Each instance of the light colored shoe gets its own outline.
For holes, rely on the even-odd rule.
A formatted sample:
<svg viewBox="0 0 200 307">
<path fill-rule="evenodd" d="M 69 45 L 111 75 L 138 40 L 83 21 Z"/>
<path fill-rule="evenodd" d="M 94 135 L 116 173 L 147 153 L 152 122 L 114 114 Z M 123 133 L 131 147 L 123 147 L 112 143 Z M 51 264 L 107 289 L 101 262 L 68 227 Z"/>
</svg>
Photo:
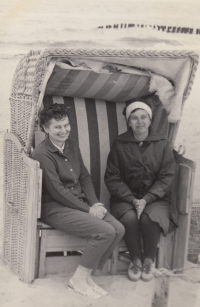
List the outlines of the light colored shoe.
<svg viewBox="0 0 200 307">
<path fill-rule="evenodd" d="M 143 281 L 147 282 L 151 281 L 154 277 L 155 268 L 155 264 L 150 258 L 146 258 L 144 261 L 143 270 L 141 278 Z"/>
<path fill-rule="evenodd" d="M 138 259 L 130 263 L 130 265 L 128 271 L 128 276 L 130 280 L 135 282 L 139 280 L 141 278 L 142 272 L 142 268 L 141 261 Z"/>
<path fill-rule="evenodd" d="M 76 293 L 81 294 L 81 295 L 86 297 L 93 298 L 97 299 L 102 298 L 102 295 L 101 295 L 97 293 L 89 286 L 88 286 L 87 290 L 83 291 L 77 288 L 74 284 L 72 280 L 70 279 L 68 286 L 69 291 L 70 290 L 72 290 Z"/>
<path fill-rule="evenodd" d="M 108 295 L 108 292 L 106 291 L 102 288 L 96 284 L 95 285 L 94 287 L 91 287 L 92 289 L 93 290 L 98 294 L 102 296 L 104 296 Z"/>
</svg>

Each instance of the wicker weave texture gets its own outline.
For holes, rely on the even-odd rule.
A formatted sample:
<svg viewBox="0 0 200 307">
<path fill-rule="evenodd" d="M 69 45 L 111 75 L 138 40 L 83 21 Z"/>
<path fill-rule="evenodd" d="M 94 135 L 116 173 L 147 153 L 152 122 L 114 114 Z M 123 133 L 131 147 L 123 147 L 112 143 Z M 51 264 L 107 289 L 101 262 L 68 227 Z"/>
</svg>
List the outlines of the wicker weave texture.
<svg viewBox="0 0 200 307">
<path fill-rule="evenodd" d="M 30 120 L 32 109 L 32 101 L 31 96 L 25 96 L 20 95 L 19 97 L 15 96 L 10 97 L 11 109 L 11 122 L 10 127 L 11 125 L 11 132 L 19 136 L 23 144 L 25 145 L 27 139 L 28 129 L 28 128 L 30 124 Z"/>
<path fill-rule="evenodd" d="M 189 243 L 188 260 L 192 262 L 196 263 L 198 259 L 198 255 L 200 254 L 200 199 L 197 199 L 193 201 L 192 211 L 191 218 L 190 235 L 189 239 Z"/>
<path fill-rule="evenodd" d="M 12 84 L 12 93 L 14 94 L 31 96 L 34 83 L 34 78 L 36 71 L 36 65 L 38 57 L 38 54 L 33 56 L 28 54 L 27 56 L 22 59 L 19 63 L 15 72 Z"/>
<path fill-rule="evenodd" d="M 4 148 L 5 166 L 5 181 L 4 196 L 4 236 L 3 257 L 13 270 L 20 277 L 22 273 L 23 260 L 24 250 L 25 230 L 27 203 L 26 199 L 27 195 L 27 184 L 28 168 L 26 164 L 22 160 L 21 154 L 15 144 L 11 140 L 6 140 Z"/>
</svg>

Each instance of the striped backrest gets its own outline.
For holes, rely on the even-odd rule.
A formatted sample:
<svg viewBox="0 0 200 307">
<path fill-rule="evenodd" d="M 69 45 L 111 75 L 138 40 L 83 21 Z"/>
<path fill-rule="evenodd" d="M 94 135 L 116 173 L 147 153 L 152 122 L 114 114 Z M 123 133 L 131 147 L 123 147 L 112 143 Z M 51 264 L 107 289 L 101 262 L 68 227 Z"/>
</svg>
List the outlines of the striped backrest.
<svg viewBox="0 0 200 307">
<path fill-rule="evenodd" d="M 70 117 L 71 131 L 70 138 L 74 139 L 79 144 L 85 165 L 90 173 L 97 196 L 103 204 L 104 203 L 108 208 L 109 204 L 109 194 L 104 183 L 104 175 L 106 167 L 107 159 L 112 143 L 117 136 L 127 130 L 127 125 L 122 112 L 125 106 L 125 102 L 112 102 L 103 100 L 88 98 L 77 98 L 58 96 L 45 96 L 43 100 L 44 106 L 55 103 L 63 103 L 71 108 Z M 155 115 L 152 125 L 160 132 L 164 129 L 167 133 L 168 126 L 166 117 L 166 113 L 161 104 L 155 102 L 155 96 L 154 99 L 150 97 L 147 102 L 152 108 Z M 35 145 L 41 142 L 44 137 L 43 133 L 37 131 Z"/>
</svg>

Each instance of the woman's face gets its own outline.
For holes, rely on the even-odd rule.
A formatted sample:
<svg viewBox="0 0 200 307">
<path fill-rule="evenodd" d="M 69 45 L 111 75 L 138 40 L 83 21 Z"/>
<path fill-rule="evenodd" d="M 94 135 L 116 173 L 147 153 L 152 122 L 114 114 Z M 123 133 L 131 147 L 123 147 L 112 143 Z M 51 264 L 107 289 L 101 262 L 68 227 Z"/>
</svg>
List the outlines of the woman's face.
<svg viewBox="0 0 200 307">
<path fill-rule="evenodd" d="M 66 117 L 60 120 L 55 120 L 54 118 L 50 120 L 48 127 L 44 127 L 45 132 L 49 134 L 49 136 L 53 143 L 57 144 L 56 145 L 61 147 L 62 145 L 69 136 L 71 129 L 71 127 L 69 123 L 69 119 L 70 118 Z"/>
<path fill-rule="evenodd" d="M 134 134 L 134 135 L 139 136 L 144 135 L 148 136 L 148 129 L 151 123 L 151 120 L 148 113 L 145 111 L 147 110 L 139 109 L 134 112 L 130 114 L 129 118 L 128 123 L 132 130 Z"/>
</svg>

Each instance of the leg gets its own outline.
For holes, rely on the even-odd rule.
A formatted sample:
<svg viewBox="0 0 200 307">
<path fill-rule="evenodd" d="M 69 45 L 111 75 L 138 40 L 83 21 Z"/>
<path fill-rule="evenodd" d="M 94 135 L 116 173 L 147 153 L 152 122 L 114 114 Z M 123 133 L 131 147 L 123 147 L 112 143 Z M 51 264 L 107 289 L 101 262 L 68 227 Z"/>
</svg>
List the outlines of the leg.
<svg viewBox="0 0 200 307">
<path fill-rule="evenodd" d="M 103 269 L 105 263 L 110 256 L 111 256 L 114 249 L 123 237 L 125 232 L 124 226 L 114 218 L 111 214 L 107 212 L 106 216 L 104 217 L 104 221 L 109 224 L 112 225 L 115 230 L 115 237 L 112 243 L 105 252 L 102 256 L 99 263 L 98 269 L 101 270 Z M 87 276 L 87 281 L 89 285 L 93 288 L 95 288 L 98 293 L 104 296 L 108 294 L 106 291 L 101 288 L 95 283 L 91 277 L 91 273 L 92 271 L 91 269 L 89 273 Z"/>
<path fill-rule="evenodd" d="M 133 209 L 134 210 L 130 210 L 123 215 L 119 220 L 124 226 L 125 228 L 125 232 L 124 239 L 131 256 L 131 260 L 134 261 L 138 258 L 141 262 L 142 260 L 141 241 L 140 237 L 139 222 L 138 218 L 137 217 L 136 211 Z"/>
<path fill-rule="evenodd" d="M 109 214 L 102 220 L 87 213 L 71 209 L 54 202 L 52 210 L 41 219 L 46 223 L 50 225 L 54 228 L 59 230 L 79 237 L 88 239 L 88 243 L 82 256 L 80 264 L 77 269 L 70 282 L 70 286 L 84 292 L 88 292 L 89 279 L 91 282 L 90 274 L 91 270 L 97 268 L 101 260 L 101 266 L 103 266 L 105 262 L 119 241 L 123 237 L 124 231 L 124 227 Z M 97 291 L 101 296 L 106 294 L 104 290 L 99 287 L 94 282 L 89 285 Z"/>
<path fill-rule="evenodd" d="M 148 215 L 149 214 L 143 213 L 140 220 L 141 224 L 141 229 L 143 238 L 144 252 L 144 263 L 143 268 L 142 279 L 145 281 L 150 281 L 154 276 L 153 272 L 154 270 L 154 261 L 156 256 L 157 246 L 159 241 L 161 230 L 161 228 L 157 222 L 152 221 Z"/>
<path fill-rule="evenodd" d="M 112 243 L 105 252 L 102 256 L 99 263 L 98 268 L 100 270 L 102 270 L 107 260 L 112 254 L 113 251 L 123 237 L 125 232 L 124 226 L 118 221 L 109 213 L 107 212 L 106 216 L 104 217 L 104 221 L 112 226 L 115 230 L 115 237 Z"/>
<path fill-rule="evenodd" d="M 154 262 L 156 255 L 157 247 L 159 240 L 161 232 L 161 228 L 157 222 L 152 221 L 148 215 L 149 214 L 143 213 L 140 220 L 142 236 L 143 237 L 144 251 L 144 258 L 149 258 Z"/>
<path fill-rule="evenodd" d="M 134 209 L 127 212 L 120 218 L 120 222 L 125 226 L 125 234 L 124 239 L 131 256 L 132 261 L 130 264 L 128 271 L 128 276 L 131 281 L 137 281 L 140 279 L 142 272 L 142 259 L 141 242 L 139 226 L 139 221 L 135 210 Z"/>
<path fill-rule="evenodd" d="M 97 268 L 102 257 L 108 249 L 114 240 L 116 236 L 116 230 L 112 225 L 105 221 L 91 215 L 91 214 L 76 210 L 65 207 L 58 203 L 54 202 L 52 207 L 46 215 L 42 217 L 43 222 L 59 230 L 68 234 L 74 235 L 78 237 L 88 239 L 88 243 L 81 259 L 80 265 L 86 268 L 91 269 L 95 269 Z"/>
</svg>

